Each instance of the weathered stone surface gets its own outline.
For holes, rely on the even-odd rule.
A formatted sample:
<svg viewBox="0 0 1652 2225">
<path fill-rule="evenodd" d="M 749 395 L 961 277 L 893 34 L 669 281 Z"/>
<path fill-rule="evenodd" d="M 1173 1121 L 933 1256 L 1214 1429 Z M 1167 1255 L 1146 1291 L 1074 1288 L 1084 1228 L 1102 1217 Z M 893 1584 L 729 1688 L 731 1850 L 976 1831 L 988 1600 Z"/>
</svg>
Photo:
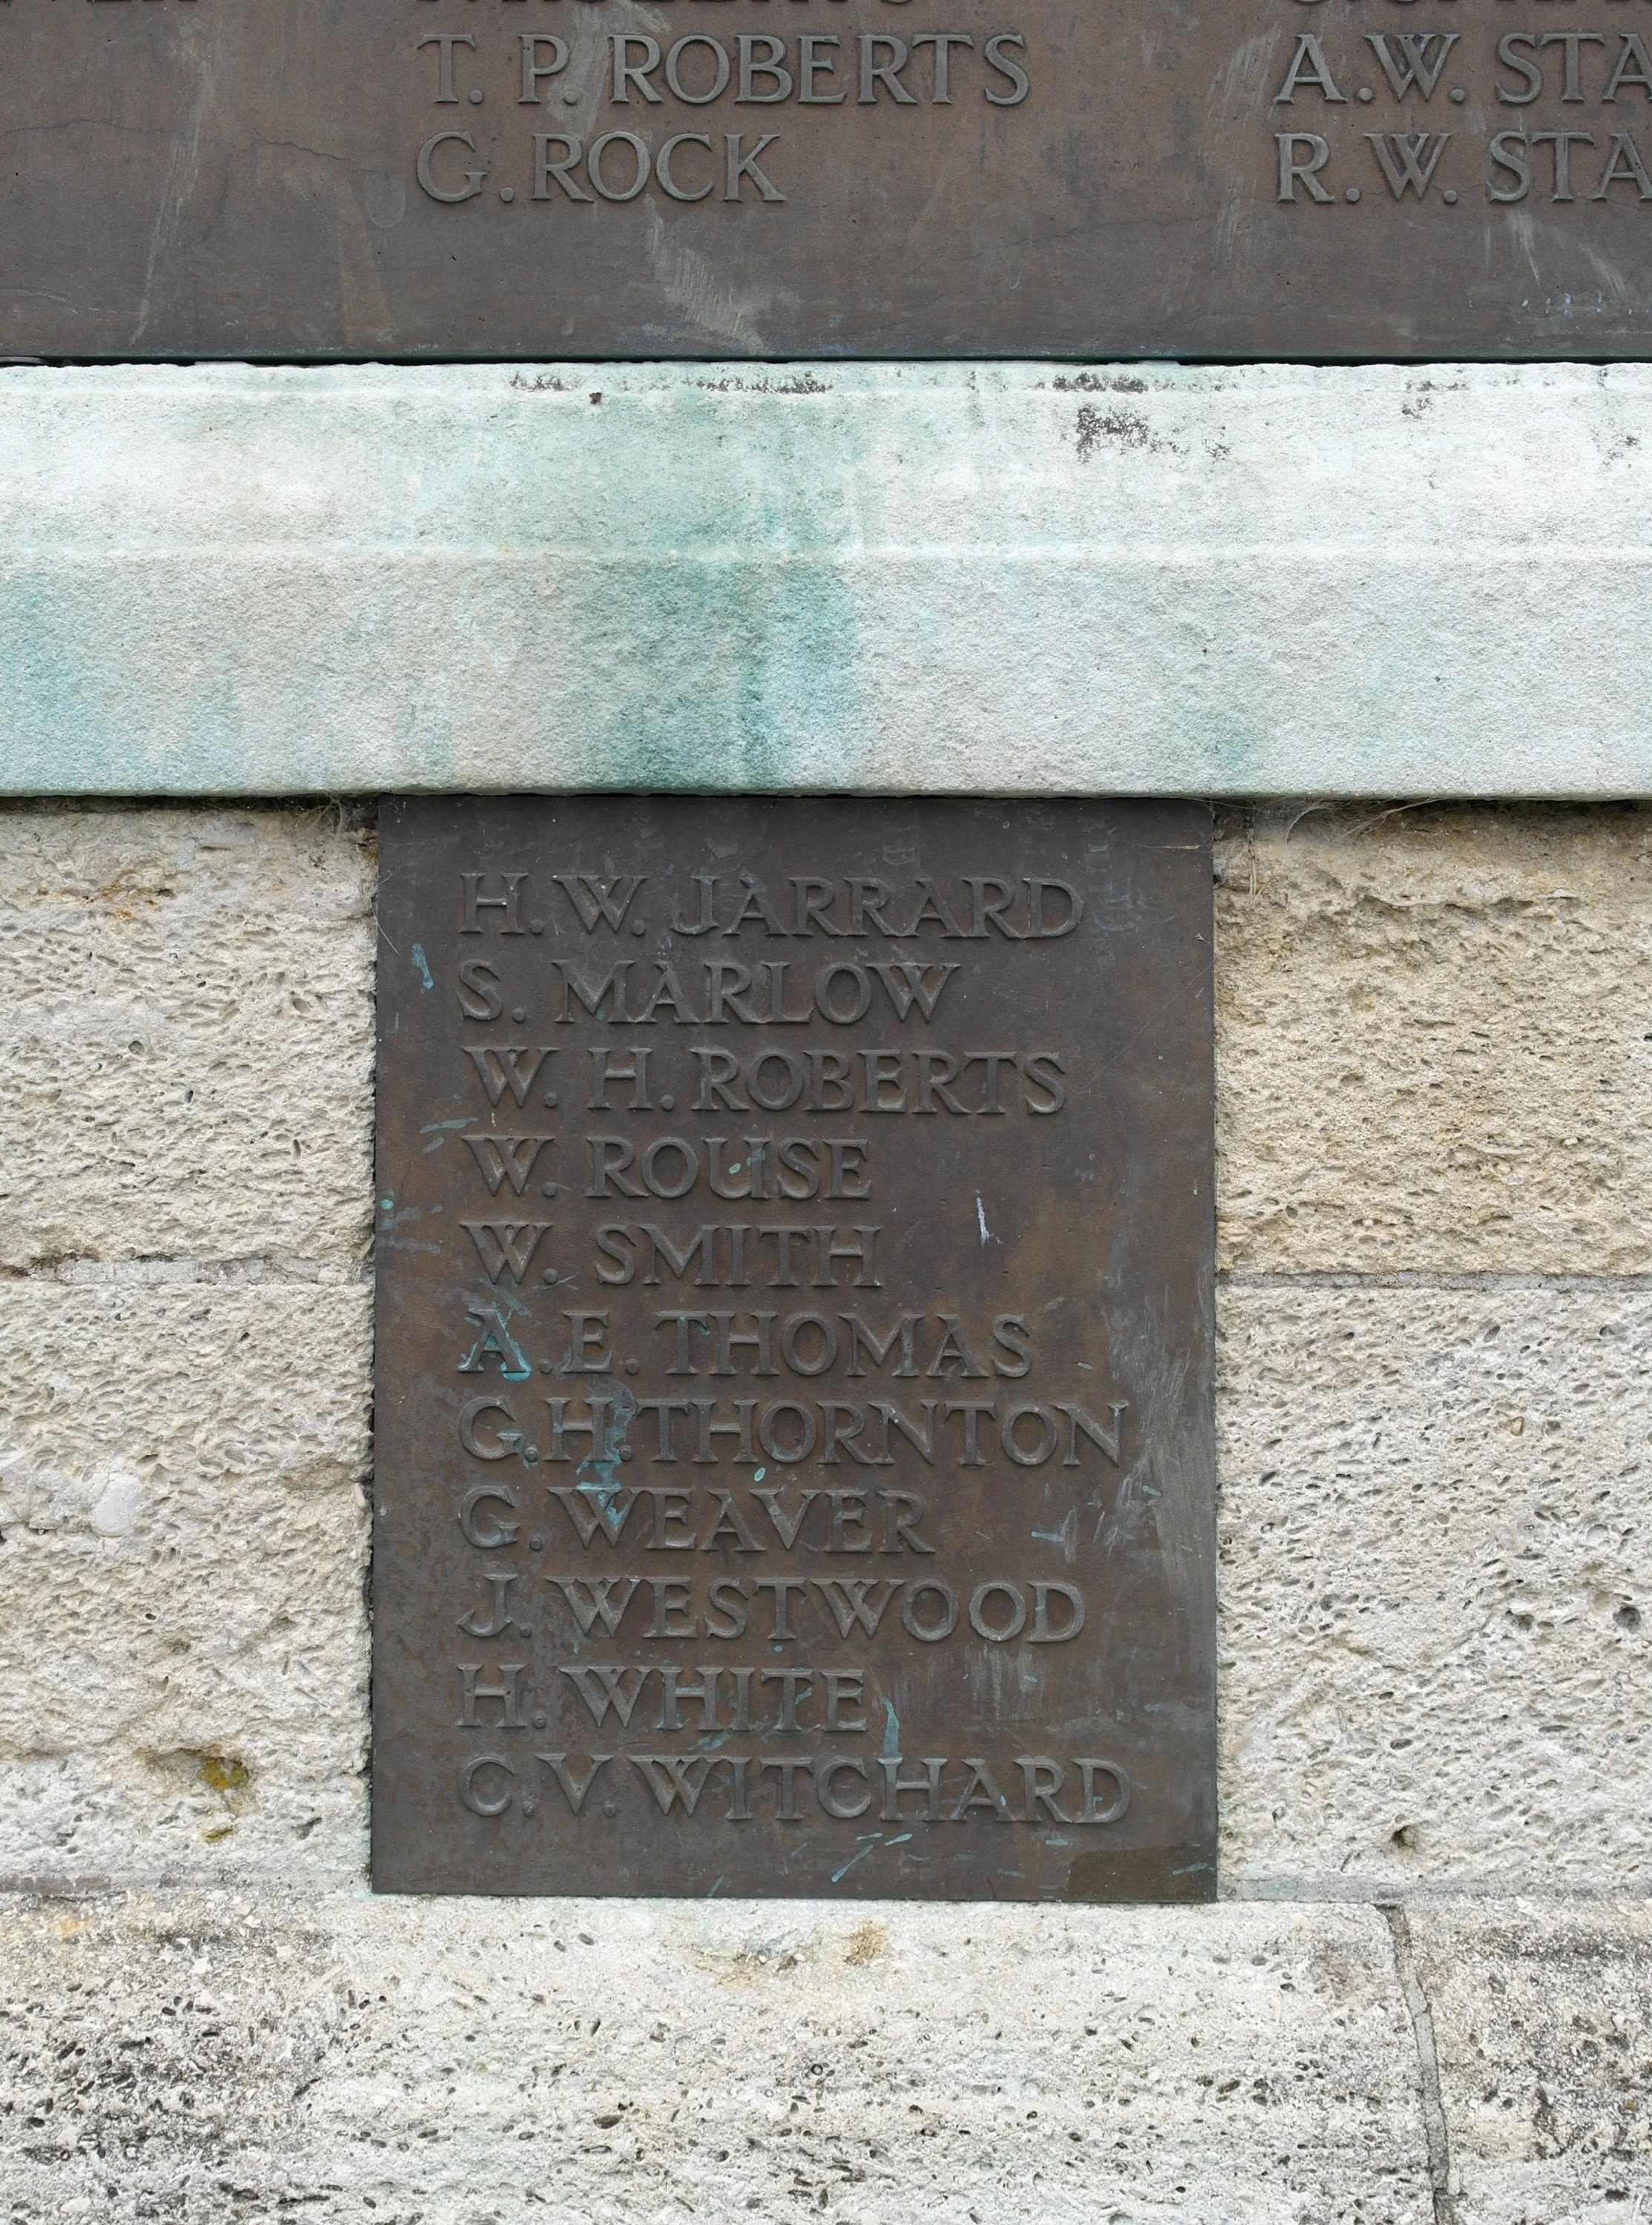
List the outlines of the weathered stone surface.
<svg viewBox="0 0 1652 2225">
<path fill-rule="evenodd" d="M 1652 2209 L 1652 1918 L 1644 1901 L 1547 1905 L 1532 1901 L 1493 1908 L 1413 1906 L 1408 1916 L 1418 1976 L 1429 2000 L 1450 2146 L 1457 2225 L 1630 2225 Z"/>
<path fill-rule="evenodd" d="M 1652 1271 L 1652 1224 L 1643 1208 L 1652 1175 L 1652 822 L 1645 810 L 1272 810 L 1227 815 L 1218 858 L 1218 1194 L 1223 1264 L 1270 1271 L 1460 1271 L 1593 1274 Z"/>
<path fill-rule="evenodd" d="M 977 2225 L 1021 2215 L 1092 2225 L 1097 2219 L 1421 2225 L 1430 2215 L 1414 2042 L 1381 1918 L 1364 1910 L 1227 1908 L 1180 1912 L 641 1904 L 372 1900 L 214 1893 L 0 1908 L 0 1982 L 5 2013 L 0 2180 L 15 2225 L 82 2215 L 203 2220 L 270 2215 L 465 2221 L 543 2215 L 562 2225 L 698 2216 L 825 2219 L 835 2225 Z"/>
<path fill-rule="evenodd" d="M 352 1271 L 363 1258 L 370 1227 L 373 891 L 370 839 L 339 811 L 0 810 L 0 1272 L 65 1259 L 292 1258 Z"/>
<path fill-rule="evenodd" d="M 1652 1884 L 1652 1539 L 1645 1518 L 1648 1403 L 1652 1386 L 1652 1292 L 1574 1289 L 1262 1288 L 1229 1284 L 1220 1303 L 1219 1405 L 1222 1883 L 1226 1892 L 1391 1891 L 1453 1882 L 1518 1887 Z"/>
<path fill-rule="evenodd" d="M 242 1288 L 145 1284 L 85 1288 L 35 1279 L 0 1284 L 0 1880 L 249 1875 L 359 1877 L 364 1851 L 367 1648 L 364 1597 L 370 1293 L 359 1280 L 319 1288 L 269 1282 Z"/>
<path fill-rule="evenodd" d="M 480 788 L 1614 796 L 1652 793 L 1652 680 L 1641 628 L 1652 497 L 1652 369 L 957 364 L 11 369 L 0 374 L 0 660 L 9 677 L 0 784 L 7 793 L 282 794 Z"/>
</svg>

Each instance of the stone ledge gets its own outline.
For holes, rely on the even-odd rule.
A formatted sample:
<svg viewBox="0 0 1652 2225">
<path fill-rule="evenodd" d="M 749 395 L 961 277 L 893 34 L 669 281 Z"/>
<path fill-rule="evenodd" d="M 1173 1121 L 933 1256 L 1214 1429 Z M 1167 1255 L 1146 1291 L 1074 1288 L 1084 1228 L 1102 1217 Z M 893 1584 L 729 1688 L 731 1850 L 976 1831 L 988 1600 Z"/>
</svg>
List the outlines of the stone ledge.
<svg viewBox="0 0 1652 2225">
<path fill-rule="evenodd" d="M 826 2221 L 828 2225 L 976 2225 L 1029 2212 L 1060 2225 L 1110 2217 L 1218 2225 L 1359 2219 L 1361 2225 L 1424 2225 L 1431 2214 L 1415 2042 L 1383 1919 L 1370 1911 L 1214 1909 L 1193 1913 L 870 1905 L 423 1901 L 186 1893 L 0 1905 L 5 2051 L 1 2182 L 14 2225 L 86 2214 L 205 2220 L 245 2213 L 428 2221 L 540 2215 L 569 2225 L 693 2215 Z"/>
<path fill-rule="evenodd" d="M 1238 795 L 1604 796 L 1652 794 L 1652 683 L 1639 620 L 1652 554 L 1652 372 L 1641 366 L 1229 367 L 928 365 L 10 369 L 0 373 L 0 657 L 9 675 L 0 771 L 5 794 L 270 795 L 477 788 Z"/>
<path fill-rule="evenodd" d="M 1479 1909 L 1415 1905 L 1408 1911 L 1415 1967 L 1431 2008 L 1459 2225 L 1624 2225 L 1645 2215 L 1652 2188 L 1652 1911 L 1643 1901 L 1560 1906 L 1529 1901 Z"/>
<path fill-rule="evenodd" d="M 688 2213 L 866 2225 L 977 2225 L 1029 2211 L 1064 2225 L 1109 2218 L 1191 2225 L 1630 2225 L 1652 2187 L 1652 1918 L 1643 1902 L 1407 1902 L 1399 1910 L 1225 1907 L 1185 1911 L 563 1901 L 377 1900 L 364 1895 L 239 1891 L 0 1899 L 0 2191 L 14 2225 L 167 2215 L 195 2225 L 245 2213 L 400 2221 L 547 2215 L 560 2225 L 615 2225 Z"/>
</svg>

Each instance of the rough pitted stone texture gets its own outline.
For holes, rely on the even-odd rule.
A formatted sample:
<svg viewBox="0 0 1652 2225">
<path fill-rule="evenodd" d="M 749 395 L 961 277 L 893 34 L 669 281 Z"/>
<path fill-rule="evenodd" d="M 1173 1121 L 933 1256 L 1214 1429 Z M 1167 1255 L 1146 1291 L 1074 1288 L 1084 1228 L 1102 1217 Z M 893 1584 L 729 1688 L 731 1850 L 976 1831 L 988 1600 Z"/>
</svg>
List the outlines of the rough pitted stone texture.
<svg viewBox="0 0 1652 2225">
<path fill-rule="evenodd" d="M 4 2001 L 0 2188 L 15 2225 L 56 2225 L 67 2215 L 200 2221 L 293 2215 L 440 2225 L 543 2216 L 554 2225 L 623 2225 L 687 2216 L 902 2225 L 1161 2220 L 1179 2225 L 1422 2225 L 1430 2216 L 1415 2053 L 1383 1926 L 1372 1911 L 1237 1908 L 1172 1912 L 658 1904 L 397 1902 L 214 1894 L 13 1905 L 0 1912 L 0 1991 Z"/>
<path fill-rule="evenodd" d="M 1652 1180 L 1652 814 L 1645 810 L 1323 812 L 1271 809 L 1226 815 L 1218 851 L 1218 1192 L 1223 1265 L 1272 1271 L 1436 1270 L 1596 1275 L 1652 1271 L 1652 1221 L 1643 1207 Z"/>
<path fill-rule="evenodd" d="M 1392 1891 L 1454 1882 L 1531 1887 L 1652 1886 L 1652 1530 L 1647 1523 L 1649 1401 L 1652 1399 L 1652 1292 L 1618 1290 L 1229 1287 L 1222 1297 L 1219 1408 L 1222 1879 L 1227 1892 Z"/>
<path fill-rule="evenodd" d="M 0 788 L 9 793 L 277 795 L 490 789 L 1570 796 L 1652 795 L 1652 671 L 1643 637 L 1652 503 L 1652 367 L 828 364 L 22 368 L 0 371 Z"/>
<path fill-rule="evenodd" d="M 1409 1912 L 1417 1973 L 1429 2000 L 1451 2152 L 1457 2225 L 1636 2225 L 1652 2212 L 1652 1914 L 1643 1901 L 1558 1906 L 1530 1902 L 1488 1910 L 1422 1906 Z"/>
<path fill-rule="evenodd" d="M 0 1272 L 66 1258 L 288 1258 L 349 1267 L 360 1264 L 370 1227 L 373 946 L 371 839 L 339 811 L 28 810 L 0 810 Z"/>
<path fill-rule="evenodd" d="M 366 1684 L 364 1471 L 370 1349 L 369 1292 L 359 1279 L 332 1285 L 74 1287 L 41 1279 L 0 1282 L 0 1876 L 12 1881 L 261 1875 L 359 1877 L 364 1848 Z"/>
</svg>

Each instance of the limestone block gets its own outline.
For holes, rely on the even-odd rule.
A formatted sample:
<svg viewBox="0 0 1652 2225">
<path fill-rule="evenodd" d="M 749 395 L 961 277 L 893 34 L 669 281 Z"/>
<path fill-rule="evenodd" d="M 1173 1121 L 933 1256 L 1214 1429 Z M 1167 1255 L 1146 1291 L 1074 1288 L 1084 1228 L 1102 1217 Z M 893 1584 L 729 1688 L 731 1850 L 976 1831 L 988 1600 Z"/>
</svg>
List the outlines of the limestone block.
<svg viewBox="0 0 1652 2225">
<path fill-rule="evenodd" d="M 1457 2225 L 1631 2225 L 1652 2208 L 1652 1917 L 1644 1902 L 1527 1903 L 1489 1907 L 1415 1905 L 1408 1913 L 1418 1975 L 1429 2001 L 1447 2131 Z"/>
<path fill-rule="evenodd" d="M 1227 1892 L 1396 1891 L 1449 1883 L 1520 1888 L 1652 1885 L 1652 1534 L 1646 1521 L 1648 1399 L 1652 1389 L 1652 1293 L 1632 1288 L 1229 1287 L 1221 1300 L 1218 1410 L 1221 1883 Z"/>
<path fill-rule="evenodd" d="M 235 1876 L 358 1878 L 364 1854 L 367 1650 L 364 1594 L 370 1306 L 364 1284 L 76 1286 L 16 1279 L 0 1287 L 0 1880 Z"/>
<path fill-rule="evenodd" d="M 397 789 L 1571 796 L 1652 795 L 1652 675 L 1642 635 L 1652 484 L 1652 368 L 1643 366 L 824 364 L 21 368 L 0 371 L 0 789 L 8 793 L 320 795 Z"/>
<path fill-rule="evenodd" d="M 1606 810 L 1261 811 L 1228 816 L 1218 849 L 1218 1194 L 1223 1265 L 1259 1271 L 1452 1271 L 1590 1274 L 1652 1271 L 1652 1224 L 1644 1210 L 1652 1163 L 1652 813 Z"/>
<path fill-rule="evenodd" d="M 371 831 L 334 811 L 0 810 L 0 1272 L 73 1259 L 293 1258 L 351 1271 L 360 1261 L 370 1228 L 373 950 Z"/>
<path fill-rule="evenodd" d="M 1180 2225 L 1423 2225 L 1430 2213 L 1414 2043 L 1381 1919 L 1372 1911 L 1254 1907 L 1160 1911 L 769 1904 L 403 1901 L 211 1893 L 0 1908 L 5 2061 L 0 2070 L 0 2182 L 14 2225 L 76 2216 L 421 2218 L 428 2225 L 543 2216 L 553 2225 L 620 2225 L 672 2218 L 822 2220 L 832 2225 L 991 2225 L 1030 2215 L 1060 2225 L 1156 2219 Z"/>
</svg>

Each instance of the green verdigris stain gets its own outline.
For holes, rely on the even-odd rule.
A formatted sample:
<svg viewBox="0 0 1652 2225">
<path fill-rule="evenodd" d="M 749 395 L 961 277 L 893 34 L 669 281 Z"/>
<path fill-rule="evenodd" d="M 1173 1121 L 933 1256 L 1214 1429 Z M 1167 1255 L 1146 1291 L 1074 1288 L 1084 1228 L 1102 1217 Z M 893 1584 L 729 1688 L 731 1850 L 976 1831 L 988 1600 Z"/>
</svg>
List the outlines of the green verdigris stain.
<svg viewBox="0 0 1652 2225">
<path fill-rule="evenodd" d="M 59 580 L 48 570 L 13 563 L 0 604 L 0 670 L 6 676 L 5 756 L 22 779 L 6 783 L 10 792 L 71 793 L 106 790 L 117 783 L 136 793 L 152 789 L 161 770 L 152 751 L 125 738 L 113 748 L 102 714 L 109 693 L 98 652 L 106 653 L 106 634 L 86 620 L 98 616 L 96 591 L 73 576 Z"/>
<path fill-rule="evenodd" d="M 1641 675 L 1634 598 L 1602 596 L 1584 629 L 1535 586 L 1522 550 L 1565 542 L 1585 574 L 1619 560 L 1615 521 L 1652 485 L 1652 453 L 1616 445 L 1646 408 L 1647 366 L 1464 367 L 1416 416 L 1412 385 L 1390 367 L 1058 366 L 1022 364 L 665 364 L 0 368 L 0 795 L 242 796 L 478 789 L 1564 796 L 1646 793 L 1652 684 Z M 1563 428 L 1577 466 L 1497 478 L 1491 459 Z M 1437 561 L 1420 586 L 1415 489 L 1424 486 Z M 1115 437 L 1098 402 L 1118 386 L 1130 398 Z M 1600 672 L 1621 675 L 1610 719 L 1598 708 Z"/>
<path fill-rule="evenodd" d="M 838 561 L 849 528 L 842 488 L 851 472 L 840 422 L 809 407 L 809 396 L 775 400 L 763 419 L 761 471 L 732 469 L 726 393 L 678 390 L 667 416 L 647 396 L 614 396 L 600 448 L 601 468 L 619 484 L 636 483 L 635 548 L 601 564 L 607 627 L 623 648 L 623 672 L 609 659 L 579 702 L 576 785 L 674 790 L 783 790 L 794 784 L 801 749 L 845 764 L 857 758 L 857 598 Z"/>
</svg>

